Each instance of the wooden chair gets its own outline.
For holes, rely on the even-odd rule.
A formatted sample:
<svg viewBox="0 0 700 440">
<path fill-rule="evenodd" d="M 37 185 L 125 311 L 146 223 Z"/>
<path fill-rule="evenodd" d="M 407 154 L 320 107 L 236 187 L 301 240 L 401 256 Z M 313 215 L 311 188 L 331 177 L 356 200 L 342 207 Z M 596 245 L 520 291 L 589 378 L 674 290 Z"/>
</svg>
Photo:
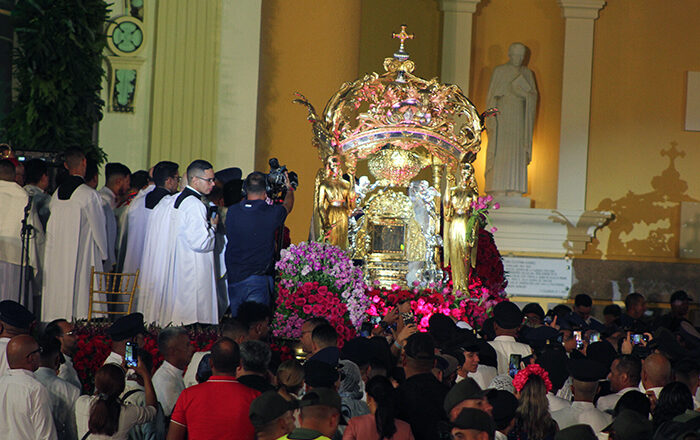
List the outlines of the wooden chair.
<svg viewBox="0 0 700 440">
<path fill-rule="evenodd" d="M 130 314 L 132 310 L 133 300 L 139 276 L 139 269 L 134 273 L 120 273 L 98 272 L 91 266 L 90 291 L 90 299 L 88 317 L 88 321 L 91 321 L 93 314 L 114 315 L 125 315 Z M 106 305 L 107 311 L 98 310 L 94 310 L 93 304 L 102 304 Z M 110 306 L 120 306 L 128 306 L 126 311 L 109 310 Z M 105 300 L 100 299 L 95 295 L 105 295 Z"/>
</svg>

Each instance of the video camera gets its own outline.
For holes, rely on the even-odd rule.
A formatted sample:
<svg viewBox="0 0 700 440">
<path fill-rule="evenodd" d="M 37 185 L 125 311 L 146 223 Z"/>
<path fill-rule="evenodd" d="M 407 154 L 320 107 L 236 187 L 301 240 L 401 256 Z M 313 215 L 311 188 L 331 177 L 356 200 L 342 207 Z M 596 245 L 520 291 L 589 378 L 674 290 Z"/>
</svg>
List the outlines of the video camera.
<svg viewBox="0 0 700 440">
<path fill-rule="evenodd" d="M 273 200 L 281 200 L 285 197 L 287 189 L 285 183 L 285 178 L 284 174 L 288 171 L 286 165 L 280 166 L 279 162 L 277 158 L 269 159 L 270 170 L 267 177 L 268 196 Z M 293 189 L 296 190 L 298 186 L 298 174 L 292 171 L 287 173 L 288 175 L 290 184 Z"/>
</svg>

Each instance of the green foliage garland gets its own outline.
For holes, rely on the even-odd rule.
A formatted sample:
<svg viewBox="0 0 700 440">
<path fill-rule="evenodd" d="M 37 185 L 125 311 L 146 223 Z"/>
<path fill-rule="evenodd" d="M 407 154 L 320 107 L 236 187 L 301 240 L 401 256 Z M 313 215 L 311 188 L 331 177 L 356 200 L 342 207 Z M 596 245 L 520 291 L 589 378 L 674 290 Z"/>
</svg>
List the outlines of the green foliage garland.
<svg viewBox="0 0 700 440">
<path fill-rule="evenodd" d="M 3 122 L 4 134 L 16 149 L 55 151 L 61 152 L 70 147 L 80 147 L 92 158 L 102 163 L 107 156 L 93 141 L 94 126 L 101 119 L 104 102 L 100 97 L 103 75 L 103 51 L 106 44 L 105 25 L 108 15 L 108 6 L 104 0 L 18 0 L 12 12 L 12 21 L 17 38 L 13 63 L 15 77 L 19 84 L 17 98 L 10 113 Z"/>
</svg>

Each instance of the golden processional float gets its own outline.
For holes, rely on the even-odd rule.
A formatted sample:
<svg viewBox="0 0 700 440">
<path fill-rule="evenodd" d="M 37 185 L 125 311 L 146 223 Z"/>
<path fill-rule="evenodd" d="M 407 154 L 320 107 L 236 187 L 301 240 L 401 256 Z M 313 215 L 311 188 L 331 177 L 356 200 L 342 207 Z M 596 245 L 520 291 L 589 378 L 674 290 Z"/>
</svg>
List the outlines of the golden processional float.
<svg viewBox="0 0 700 440">
<path fill-rule="evenodd" d="M 405 40 L 414 38 L 406 32 L 406 26 L 401 26 L 401 32 L 392 35 L 400 41 L 400 49 L 384 62 L 385 74 L 370 73 L 352 82 L 345 82 L 328 102 L 322 114 L 318 115 L 312 105 L 300 93 L 294 101 L 307 107 L 313 128 L 313 143 L 323 164 L 316 177 L 311 237 L 321 239 L 347 250 L 352 258 L 362 261 L 367 283 L 378 281 L 382 287 L 413 285 L 416 280 L 422 287 L 444 280 L 441 261 L 452 266 L 454 289 L 466 290 L 470 264 L 474 264 L 476 231 L 467 231 L 479 225 L 468 221 L 472 203 L 479 196 L 471 163 L 480 149 L 482 123 L 475 107 L 458 86 L 439 83 L 437 79 L 425 80 L 412 74 L 415 66 L 404 48 Z M 415 179 L 424 168 L 432 177 L 431 182 Z M 368 170 L 374 180 L 366 176 L 356 177 L 358 167 Z"/>
</svg>

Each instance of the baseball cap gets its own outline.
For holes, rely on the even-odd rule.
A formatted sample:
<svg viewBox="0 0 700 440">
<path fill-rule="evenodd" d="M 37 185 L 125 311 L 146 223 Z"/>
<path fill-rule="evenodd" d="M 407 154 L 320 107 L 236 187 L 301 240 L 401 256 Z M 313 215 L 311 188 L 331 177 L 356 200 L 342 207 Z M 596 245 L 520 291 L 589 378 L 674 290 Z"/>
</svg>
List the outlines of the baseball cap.
<svg viewBox="0 0 700 440">
<path fill-rule="evenodd" d="M 465 400 L 476 399 L 481 399 L 486 395 L 486 391 L 481 389 L 474 379 L 470 378 L 466 378 L 453 386 L 446 395 L 444 402 L 444 406 L 445 412 L 449 414 L 454 407 Z"/>
<path fill-rule="evenodd" d="M 280 394 L 275 391 L 266 391 L 253 400 L 250 406 L 249 413 L 250 420 L 254 427 L 262 427 L 285 414 L 288 411 L 298 408 L 298 400 L 289 401 L 285 400 Z"/>
<path fill-rule="evenodd" d="M 464 408 L 452 423 L 453 427 L 461 429 L 470 429 L 478 431 L 483 431 L 488 433 L 489 437 L 493 437 L 495 430 L 495 424 L 493 420 L 486 412 L 473 408 Z"/>
<path fill-rule="evenodd" d="M 334 390 L 330 388 L 318 387 L 320 388 L 314 388 L 303 396 L 300 402 L 300 407 L 319 406 L 327 406 L 341 411 L 341 399 L 338 393 Z"/>
</svg>

